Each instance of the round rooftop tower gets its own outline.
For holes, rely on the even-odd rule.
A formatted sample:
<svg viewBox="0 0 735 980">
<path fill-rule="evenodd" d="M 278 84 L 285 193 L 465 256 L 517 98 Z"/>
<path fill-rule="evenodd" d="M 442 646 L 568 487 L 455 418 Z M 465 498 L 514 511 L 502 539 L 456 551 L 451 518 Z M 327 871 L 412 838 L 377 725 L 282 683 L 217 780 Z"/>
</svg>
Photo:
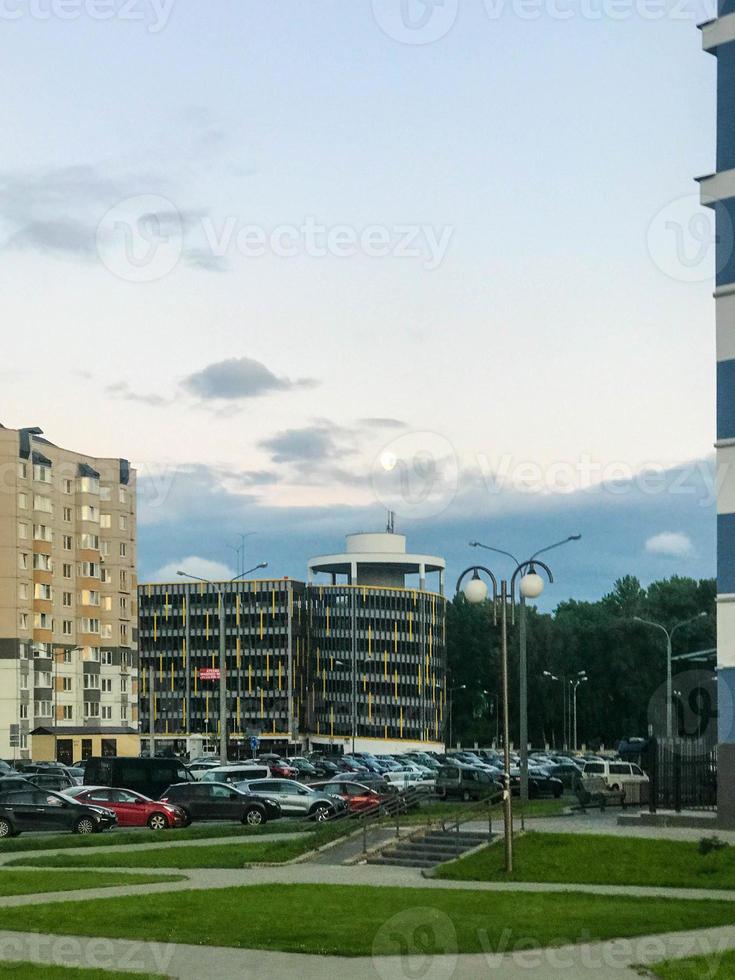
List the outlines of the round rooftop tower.
<svg viewBox="0 0 735 980">
<path fill-rule="evenodd" d="M 331 584 L 335 585 L 340 583 L 375 588 L 396 588 L 417 587 L 421 590 L 427 590 L 427 575 L 439 575 L 434 591 L 444 594 L 445 561 L 441 557 L 407 553 L 405 535 L 387 532 L 361 532 L 347 535 L 345 552 L 312 558 L 308 563 L 309 582 L 313 583 L 317 574 L 327 574 L 331 576 Z M 407 582 L 409 576 L 418 576 L 418 582 Z"/>
</svg>

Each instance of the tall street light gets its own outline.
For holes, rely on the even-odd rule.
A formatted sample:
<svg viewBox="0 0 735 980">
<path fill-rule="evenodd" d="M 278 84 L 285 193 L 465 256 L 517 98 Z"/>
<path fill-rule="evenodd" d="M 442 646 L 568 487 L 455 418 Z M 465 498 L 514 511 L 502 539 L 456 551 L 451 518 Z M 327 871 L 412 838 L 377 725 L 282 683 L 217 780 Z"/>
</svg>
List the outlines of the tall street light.
<svg viewBox="0 0 735 980">
<path fill-rule="evenodd" d="M 268 562 L 262 562 L 248 570 L 243 572 L 231 579 L 229 583 L 217 583 L 207 579 L 196 576 L 181 570 L 177 571 L 177 575 L 207 584 L 213 588 L 218 595 L 219 613 L 219 674 L 220 756 L 220 765 L 227 765 L 228 760 L 227 713 L 226 699 L 227 695 L 226 662 L 226 615 L 225 604 L 226 596 L 225 589 L 226 585 L 237 581 L 257 570 L 267 567 Z M 289 718 L 289 727 L 292 719 Z"/>
<path fill-rule="evenodd" d="M 463 684 L 455 687 L 448 691 L 448 748 L 451 748 L 452 742 L 452 731 L 453 709 L 453 694 L 457 691 L 466 689 L 467 685 Z"/>
<path fill-rule="evenodd" d="M 463 590 L 467 601 L 472 604 L 481 604 L 488 600 L 489 591 L 487 586 L 480 576 L 480 571 L 484 572 L 491 581 L 493 590 L 493 621 L 497 624 L 498 601 L 501 609 L 501 692 L 503 716 L 504 769 L 503 790 L 505 865 L 506 874 L 513 873 L 513 838 L 510 769 L 510 736 L 508 682 L 507 621 L 509 592 L 507 580 L 502 579 L 499 590 L 496 576 L 485 566 L 471 566 L 459 576 L 456 593 L 460 592 L 462 582 L 467 575 L 472 573 L 472 577 Z"/>
<path fill-rule="evenodd" d="M 566 730 L 567 726 L 566 719 L 566 679 L 563 675 L 560 677 L 547 670 L 542 671 L 543 676 L 554 682 L 560 682 L 562 686 L 563 702 L 562 725 L 562 750 L 566 749 Z"/>
<path fill-rule="evenodd" d="M 529 798 L 528 789 L 528 698 L 527 663 L 526 599 L 537 599 L 543 591 L 544 583 L 542 578 L 536 571 L 537 565 L 543 569 L 550 583 L 554 581 L 550 568 L 544 563 L 538 560 L 538 556 L 573 541 L 579 541 L 582 534 L 573 534 L 562 540 L 538 550 L 528 560 L 520 561 L 511 553 L 476 541 L 470 542 L 470 546 L 482 548 L 509 557 L 516 565 L 510 581 L 511 616 L 514 623 L 515 609 L 515 587 L 516 579 L 520 574 L 519 651 L 519 671 L 520 675 L 519 690 L 520 707 L 519 716 L 520 762 L 520 794 L 522 802 L 527 802 Z"/>
<path fill-rule="evenodd" d="M 645 619 L 638 616 L 633 617 L 634 621 L 659 629 L 666 635 L 667 645 L 666 714 L 666 728 L 667 738 L 673 738 L 673 688 L 672 665 L 672 638 L 677 630 L 697 620 L 707 616 L 707 612 L 702 612 L 676 624 L 669 630 L 663 624 Z"/>
<path fill-rule="evenodd" d="M 573 746 L 575 753 L 578 749 L 577 711 L 577 690 L 580 684 L 587 682 L 589 678 L 584 670 L 577 673 L 575 678 L 569 680 L 572 689 L 573 695 Z"/>
</svg>

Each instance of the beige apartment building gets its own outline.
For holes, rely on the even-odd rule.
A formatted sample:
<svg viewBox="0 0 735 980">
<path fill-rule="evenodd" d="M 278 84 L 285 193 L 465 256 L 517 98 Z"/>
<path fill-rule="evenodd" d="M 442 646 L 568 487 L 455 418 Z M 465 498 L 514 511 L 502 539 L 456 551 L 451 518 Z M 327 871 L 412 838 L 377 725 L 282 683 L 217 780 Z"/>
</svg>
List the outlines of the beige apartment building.
<svg viewBox="0 0 735 980">
<path fill-rule="evenodd" d="M 137 754 L 138 688 L 135 473 L 125 459 L 93 457 L 62 449 L 44 439 L 40 428 L 11 429 L 0 426 L 0 758 L 31 758 L 36 740 L 44 758 L 54 757 L 69 763 L 94 754 Z"/>
</svg>

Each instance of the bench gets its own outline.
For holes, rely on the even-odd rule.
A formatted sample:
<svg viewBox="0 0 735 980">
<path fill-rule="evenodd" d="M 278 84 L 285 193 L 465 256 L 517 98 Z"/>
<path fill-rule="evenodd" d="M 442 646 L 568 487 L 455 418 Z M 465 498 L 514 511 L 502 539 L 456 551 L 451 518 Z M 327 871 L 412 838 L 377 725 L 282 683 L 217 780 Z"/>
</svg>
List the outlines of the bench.
<svg viewBox="0 0 735 980">
<path fill-rule="evenodd" d="M 576 795 L 579 802 L 579 809 L 584 811 L 589 807 L 599 807 L 602 811 L 609 805 L 625 806 L 626 793 L 624 789 L 616 790 L 610 789 L 602 776 L 592 776 L 582 777 L 576 790 Z"/>
</svg>

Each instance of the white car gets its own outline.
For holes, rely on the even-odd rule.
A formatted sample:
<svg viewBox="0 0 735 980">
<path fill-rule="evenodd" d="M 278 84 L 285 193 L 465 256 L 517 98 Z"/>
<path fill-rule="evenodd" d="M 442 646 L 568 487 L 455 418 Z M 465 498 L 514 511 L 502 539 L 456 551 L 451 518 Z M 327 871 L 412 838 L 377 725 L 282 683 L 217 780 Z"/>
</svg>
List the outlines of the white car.
<svg viewBox="0 0 735 980">
<path fill-rule="evenodd" d="M 416 788 L 429 789 L 433 788 L 435 784 L 435 777 L 428 777 L 417 771 L 408 768 L 404 768 L 399 770 L 387 772 L 383 774 L 383 779 L 388 782 L 402 789 Z"/>
<path fill-rule="evenodd" d="M 601 760 L 602 761 L 586 761 L 582 776 L 602 776 L 609 788 L 615 790 L 621 789 L 627 783 L 649 783 L 649 777 L 638 765 L 626 762 Z"/>
<path fill-rule="evenodd" d="M 203 778 L 204 774 L 213 769 L 218 767 L 218 762 L 210 762 L 198 761 L 187 765 L 188 771 L 193 775 L 196 780 L 200 780 Z"/>
</svg>

